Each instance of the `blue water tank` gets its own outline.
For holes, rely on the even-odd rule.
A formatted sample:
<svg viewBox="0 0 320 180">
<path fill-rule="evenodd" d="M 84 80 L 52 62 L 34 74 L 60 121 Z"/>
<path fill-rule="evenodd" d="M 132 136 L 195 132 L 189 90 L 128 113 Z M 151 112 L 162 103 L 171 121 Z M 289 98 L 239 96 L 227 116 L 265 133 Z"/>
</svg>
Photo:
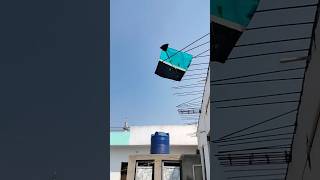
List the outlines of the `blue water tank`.
<svg viewBox="0 0 320 180">
<path fill-rule="evenodd" d="M 151 137 L 151 154 L 169 154 L 170 152 L 169 135 L 169 133 L 159 132 L 155 132 L 155 134 L 152 134 Z"/>
</svg>

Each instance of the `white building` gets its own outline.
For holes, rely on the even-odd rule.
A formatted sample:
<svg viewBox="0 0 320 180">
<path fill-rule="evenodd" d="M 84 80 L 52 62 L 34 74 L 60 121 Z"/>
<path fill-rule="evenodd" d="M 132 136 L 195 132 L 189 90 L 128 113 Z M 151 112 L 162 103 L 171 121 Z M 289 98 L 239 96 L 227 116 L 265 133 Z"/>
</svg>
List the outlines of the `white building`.
<svg viewBox="0 0 320 180">
<path fill-rule="evenodd" d="M 121 168 L 125 168 L 127 164 L 129 155 L 140 154 L 149 154 L 150 152 L 151 134 L 154 134 L 156 131 L 169 133 L 170 141 L 170 154 L 196 154 L 197 150 L 197 139 L 196 135 L 197 127 L 196 125 L 164 125 L 160 126 L 131 126 L 129 131 L 111 131 L 110 138 L 110 180 L 121 180 Z"/>
<path fill-rule="evenodd" d="M 210 144 L 208 140 L 208 137 L 210 137 L 210 86 L 210 73 L 208 70 L 208 75 L 206 81 L 204 89 L 203 99 L 202 101 L 201 110 L 197 131 L 198 144 L 198 148 L 200 152 L 201 159 L 203 170 L 203 174 L 204 180 L 210 180 L 210 154 L 209 152 L 210 148 Z"/>
</svg>

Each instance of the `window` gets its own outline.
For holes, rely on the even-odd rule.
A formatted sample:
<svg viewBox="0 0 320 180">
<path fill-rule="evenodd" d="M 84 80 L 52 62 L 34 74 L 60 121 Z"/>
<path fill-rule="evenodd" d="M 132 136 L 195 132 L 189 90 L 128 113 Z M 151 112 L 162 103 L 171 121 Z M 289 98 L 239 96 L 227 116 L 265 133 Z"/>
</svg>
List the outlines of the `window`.
<svg viewBox="0 0 320 180">
<path fill-rule="evenodd" d="M 120 180 L 126 180 L 127 174 L 127 172 L 128 162 L 122 162 L 121 165 L 121 176 Z"/>
<path fill-rule="evenodd" d="M 150 160 L 146 160 L 148 161 L 136 161 L 136 167 L 135 176 L 135 180 L 154 180 L 154 161 Z"/>
<path fill-rule="evenodd" d="M 180 180 L 181 178 L 181 162 L 179 161 L 163 161 L 162 166 L 162 180 Z"/>
</svg>

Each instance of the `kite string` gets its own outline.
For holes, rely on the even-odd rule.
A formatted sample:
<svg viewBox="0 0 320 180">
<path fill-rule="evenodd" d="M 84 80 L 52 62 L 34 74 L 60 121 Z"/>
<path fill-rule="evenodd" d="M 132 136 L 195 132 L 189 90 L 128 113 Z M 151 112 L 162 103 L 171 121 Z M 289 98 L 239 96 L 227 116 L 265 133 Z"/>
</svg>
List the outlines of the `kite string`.
<svg viewBox="0 0 320 180">
<path fill-rule="evenodd" d="M 208 49 L 200 53 L 193 57 L 194 59 L 198 57 L 201 57 L 201 55 L 209 51 L 211 49 Z"/>
<path fill-rule="evenodd" d="M 185 51 L 186 52 L 188 52 L 202 46 L 211 42 L 209 41 L 206 42 L 201 44 L 197 46 Z"/>
<path fill-rule="evenodd" d="M 194 41 L 183 48 L 181 49 L 171 56 L 168 56 L 168 58 L 164 60 L 167 60 L 174 56 L 180 52 L 188 47 L 189 47 L 193 44 L 197 42 L 210 34 L 211 33 L 208 33 L 203 36 Z"/>
</svg>

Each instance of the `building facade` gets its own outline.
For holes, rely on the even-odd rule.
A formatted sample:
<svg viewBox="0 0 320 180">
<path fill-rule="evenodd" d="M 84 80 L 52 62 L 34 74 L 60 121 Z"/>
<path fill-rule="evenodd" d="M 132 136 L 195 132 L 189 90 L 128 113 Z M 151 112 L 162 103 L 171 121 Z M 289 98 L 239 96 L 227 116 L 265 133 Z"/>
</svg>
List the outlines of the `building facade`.
<svg viewBox="0 0 320 180">
<path fill-rule="evenodd" d="M 178 155 L 185 154 L 197 154 L 197 139 L 196 135 L 197 127 L 196 125 L 164 125 L 160 126 L 131 126 L 129 131 L 111 131 L 110 134 L 110 180 L 119 180 L 126 176 L 123 172 L 126 171 L 129 156 L 132 155 L 146 154 L 150 154 L 151 133 L 152 135 L 157 131 L 169 133 L 170 139 L 170 154 L 174 154 Z"/>
<path fill-rule="evenodd" d="M 201 111 L 199 119 L 198 127 L 197 128 L 198 148 L 200 153 L 204 180 L 210 180 L 210 144 L 208 140 L 210 136 L 210 76 L 208 71 L 208 74 L 205 85 L 204 90 L 203 98 L 201 107 Z"/>
</svg>

